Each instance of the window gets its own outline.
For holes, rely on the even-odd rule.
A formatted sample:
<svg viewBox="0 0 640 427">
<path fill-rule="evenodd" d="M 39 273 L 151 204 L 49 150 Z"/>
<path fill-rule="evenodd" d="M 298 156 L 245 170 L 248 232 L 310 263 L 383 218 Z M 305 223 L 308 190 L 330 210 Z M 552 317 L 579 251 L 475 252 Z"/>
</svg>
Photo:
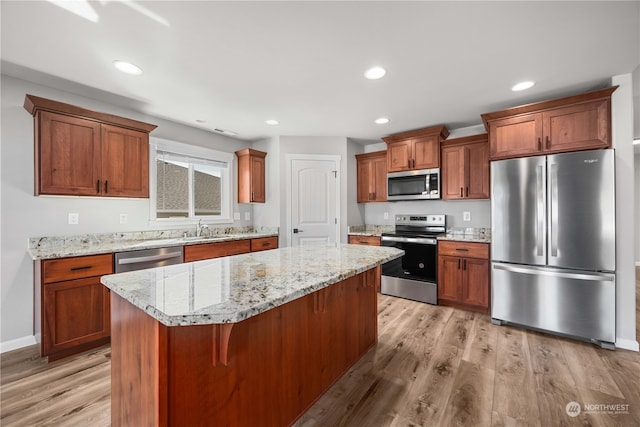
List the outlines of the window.
<svg viewBox="0 0 640 427">
<path fill-rule="evenodd" d="M 187 222 L 197 219 L 202 219 L 208 222 L 231 223 L 232 187 L 231 171 L 233 163 L 233 154 L 151 137 L 150 174 L 150 185 L 151 193 L 150 202 L 151 220 L 170 223 Z"/>
</svg>

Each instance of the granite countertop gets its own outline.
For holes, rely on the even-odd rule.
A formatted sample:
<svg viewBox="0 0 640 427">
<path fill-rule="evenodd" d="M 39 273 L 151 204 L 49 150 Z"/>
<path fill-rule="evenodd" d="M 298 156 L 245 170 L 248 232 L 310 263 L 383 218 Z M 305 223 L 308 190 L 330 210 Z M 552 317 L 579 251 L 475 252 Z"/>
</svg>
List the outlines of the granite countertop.
<svg viewBox="0 0 640 427">
<path fill-rule="evenodd" d="M 385 232 L 393 232 L 396 228 L 392 225 L 361 225 L 357 226 L 348 226 L 348 235 L 355 235 L 364 236 L 379 237 Z"/>
<path fill-rule="evenodd" d="M 100 281 L 114 292 L 165 325 L 170 326 L 225 323 L 235 323 L 269 310 L 387 262 L 403 255 L 403 251 L 388 247 L 370 247 L 341 244 L 292 247 L 137 271 L 103 276 Z"/>
<path fill-rule="evenodd" d="M 212 228 L 209 236 L 195 237 L 192 230 L 162 230 L 139 232 L 99 234 L 93 235 L 64 236 L 31 238 L 29 242 L 28 251 L 33 260 L 47 259 L 108 253 L 165 247 L 182 246 L 197 244 L 278 236 L 278 228 L 271 228 L 232 227 L 228 228 Z M 191 235 L 182 237 L 186 233 Z"/>
<path fill-rule="evenodd" d="M 445 235 L 438 236 L 437 240 L 447 240 L 467 242 L 487 243 L 491 243 L 491 230 L 488 228 L 455 228 L 453 229 L 448 229 Z"/>
</svg>

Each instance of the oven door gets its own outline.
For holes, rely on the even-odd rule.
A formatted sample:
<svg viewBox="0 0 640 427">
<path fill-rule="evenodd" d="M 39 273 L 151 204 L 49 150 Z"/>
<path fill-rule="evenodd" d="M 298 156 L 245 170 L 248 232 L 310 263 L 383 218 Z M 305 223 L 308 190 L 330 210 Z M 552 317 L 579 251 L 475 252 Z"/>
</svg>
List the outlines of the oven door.
<svg viewBox="0 0 640 427">
<path fill-rule="evenodd" d="M 382 236 L 382 246 L 394 247 L 402 250 L 406 253 L 400 258 L 393 260 L 382 265 L 382 274 L 381 293 L 429 303 L 437 305 L 437 287 L 436 283 L 437 273 L 437 242 L 435 238 L 418 238 L 395 236 Z"/>
</svg>

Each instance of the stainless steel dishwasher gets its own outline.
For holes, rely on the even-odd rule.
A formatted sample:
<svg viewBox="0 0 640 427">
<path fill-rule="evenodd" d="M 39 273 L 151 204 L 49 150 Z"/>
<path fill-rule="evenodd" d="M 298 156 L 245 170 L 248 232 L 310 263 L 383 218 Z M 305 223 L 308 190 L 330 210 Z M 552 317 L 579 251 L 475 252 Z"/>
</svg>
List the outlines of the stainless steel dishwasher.
<svg viewBox="0 0 640 427">
<path fill-rule="evenodd" d="M 115 254 L 115 273 L 131 271 L 183 263 L 183 246 L 177 246 L 175 247 L 169 247 L 119 252 Z"/>
</svg>

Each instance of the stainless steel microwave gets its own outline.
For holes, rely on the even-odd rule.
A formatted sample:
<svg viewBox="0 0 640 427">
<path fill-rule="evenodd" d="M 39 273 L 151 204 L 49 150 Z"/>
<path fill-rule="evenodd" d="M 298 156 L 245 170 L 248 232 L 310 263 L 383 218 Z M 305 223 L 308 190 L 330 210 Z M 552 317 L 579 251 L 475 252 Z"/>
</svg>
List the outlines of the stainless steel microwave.
<svg viewBox="0 0 640 427">
<path fill-rule="evenodd" d="M 433 169 L 426 169 L 402 172 L 387 173 L 387 200 L 411 200 L 434 199 L 440 199 L 440 169 L 437 168 Z"/>
</svg>

